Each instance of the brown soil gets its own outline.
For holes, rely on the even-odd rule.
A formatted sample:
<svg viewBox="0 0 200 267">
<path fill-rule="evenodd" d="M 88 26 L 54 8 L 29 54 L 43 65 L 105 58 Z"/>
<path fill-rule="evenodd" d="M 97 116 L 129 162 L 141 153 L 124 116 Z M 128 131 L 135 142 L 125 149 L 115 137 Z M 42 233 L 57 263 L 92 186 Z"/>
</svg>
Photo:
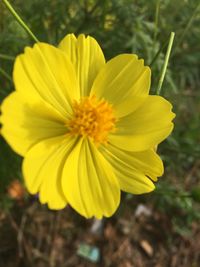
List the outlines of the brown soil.
<svg viewBox="0 0 200 267">
<path fill-rule="evenodd" d="M 32 201 L 28 204 L 16 204 L 10 213 L 0 212 L 0 267 L 97 267 L 200 267 L 200 226 L 194 222 L 189 226 L 190 234 L 183 236 L 174 231 L 171 220 L 168 216 L 156 210 L 150 205 L 145 206 L 151 213 L 146 215 L 142 214 L 136 216 L 135 210 L 137 206 L 129 200 L 124 201 L 125 209 L 121 208 L 116 215 L 103 221 L 100 228 L 94 230 L 94 224 L 99 224 L 93 220 L 87 220 L 78 215 L 69 207 L 59 212 L 54 212 L 50 211 L 45 207 L 38 204 L 36 200 Z M 77 255 L 78 248 L 84 244 L 89 245 L 91 248 L 96 247 L 100 253 L 100 258 L 98 262 L 92 263 L 89 259 Z"/>
</svg>

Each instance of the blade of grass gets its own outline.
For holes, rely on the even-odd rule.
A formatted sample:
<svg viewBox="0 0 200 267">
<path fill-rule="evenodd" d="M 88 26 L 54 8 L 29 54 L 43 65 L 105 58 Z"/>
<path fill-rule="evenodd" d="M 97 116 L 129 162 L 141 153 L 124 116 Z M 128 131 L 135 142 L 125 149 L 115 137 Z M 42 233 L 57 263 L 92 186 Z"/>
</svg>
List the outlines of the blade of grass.
<svg viewBox="0 0 200 267">
<path fill-rule="evenodd" d="M 166 40 L 160 48 L 154 57 L 149 65 L 151 68 L 156 61 L 161 52 L 164 50 L 167 45 L 169 41 L 168 42 L 169 38 L 166 39 Z"/>
<path fill-rule="evenodd" d="M 178 41 L 175 46 L 173 52 L 173 54 L 182 42 L 185 36 L 188 32 L 197 14 L 197 12 L 200 7 L 200 2 L 199 2 L 193 12 L 192 15 L 189 20 L 181 35 L 178 39 Z"/>
<path fill-rule="evenodd" d="M 162 69 L 160 78 L 158 84 L 158 86 L 156 92 L 157 95 L 160 95 L 161 90 L 162 86 L 165 76 L 166 72 L 169 59 L 173 43 L 175 34 L 176 33 L 172 32 L 171 31 L 170 38 L 166 54 L 164 64 Z"/>
<path fill-rule="evenodd" d="M 39 41 L 30 29 L 17 13 L 9 2 L 8 0 L 2 0 L 5 5 L 9 11 L 17 21 L 24 29 L 32 38 L 35 42 L 39 42 Z"/>
<path fill-rule="evenodd" d="M 14 57 L 8 55 L 2 54 L 0 54 L 0 58 L 3 59 L 11 61 L 15 60 L 14 59 Z"/>
<path fill-rule="evenodd" d="M 10 81 L 12 82 L 12 78 L 6 71 L 1 68 L 0 69 L 0 74 L 1 74 Z"/>
<path fill-rule="evenodd" d="M 160 5 L 160 0 L 157 0 L 156 5 L 155 17 L 154 28 L 155 26 L 153 41 L 154 47 L 155 45 L 158 31 L 158 21 L 159 17 Z"/>
</svg>

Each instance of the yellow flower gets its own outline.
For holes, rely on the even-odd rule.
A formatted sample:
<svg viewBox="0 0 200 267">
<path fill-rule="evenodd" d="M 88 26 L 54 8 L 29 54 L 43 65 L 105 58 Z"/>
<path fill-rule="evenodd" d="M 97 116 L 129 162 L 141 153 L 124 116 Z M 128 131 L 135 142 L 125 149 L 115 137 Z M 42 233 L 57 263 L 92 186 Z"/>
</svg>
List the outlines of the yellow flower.
<svg viewBox="0 0 200 267">
<path fill-rule="evenodd" d="M 157 177 L 163 175 L 163 163 L 153 148 L 165 139 L 172 132 L 174 115 L 171 111 L 172 105 L 162 97 L 149 95 L 150 81 L 150 68 L 145 66 L 143 61 L 132 54 L 124 54 L 117 56 L 106 63 L 101 49 L 95 39 L 81 35 L 77 38 L 72 34 L 68 34 L 61 42 L 57 48 L 45 43 L 36 43 L 33 48 L 26 47 L 24 54 L 17 56 L 14 67 L 14 80 L 16 91 L 7 97 L 2 104 L 2 134 L 14 150 L 24 157 L 23 166 L 23 173 L 26 185 L 30 193 L 35 194 L 39 192 L 40 203 L 47 203 L 50 209 L 60 209 L 69 204 L 78 212 L 88 218 L 94 216 L 98 218 L 112 215 L 118 207 L 120 200 L 120 190 L 136 194 L 140 194 L 152 191 Z"/>
</svg>

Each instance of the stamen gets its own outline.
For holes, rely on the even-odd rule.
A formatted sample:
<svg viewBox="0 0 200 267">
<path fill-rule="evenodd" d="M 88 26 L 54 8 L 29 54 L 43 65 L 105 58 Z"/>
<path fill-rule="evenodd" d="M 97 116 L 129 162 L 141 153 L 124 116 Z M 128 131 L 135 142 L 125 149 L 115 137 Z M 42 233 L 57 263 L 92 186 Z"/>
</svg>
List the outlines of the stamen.
<svg viewBox="0 0 200 267">
<path fill-rule="evenodd" d="M 102 143 L 106 144 L 109 132 L 113 132 L 115 130 L 115 126 L 116 118 L 115 118 L 112 106 L 105 100 L 97 100 L 96 96 L 87 97 L 83 98 L 80 102 L 75 101 L 73 107 L 74 112 L 73 117 L 69 120 L 67 124 L 72 135 L 78 135 L 82 136 L 89 137 L 98 145 Z"/>
</svg>

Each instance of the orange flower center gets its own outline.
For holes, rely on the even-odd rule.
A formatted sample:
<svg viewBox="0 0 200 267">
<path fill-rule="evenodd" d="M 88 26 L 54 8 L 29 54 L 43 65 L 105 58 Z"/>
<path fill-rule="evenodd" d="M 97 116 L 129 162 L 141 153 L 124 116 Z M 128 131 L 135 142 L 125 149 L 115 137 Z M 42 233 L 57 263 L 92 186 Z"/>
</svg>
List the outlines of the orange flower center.
<svg viewBox="0 0 200 267">
<path fill-rule="evenodd" d="M 113 132 L 115 130 L 115 126 L 116 118 L 115 118 L 112 106 L 104 100 L 99 100 L 94 96 L 90 97 L 86 97 L 79 102 L 75 101 L 73 107 L 74 112 L 73 117 L 69 120 L 67 124 L 69 128 L 71 134 L 76 135 L 84 136 L 86 137 L 90 137 L 97 145 L 102 143 L 106 144 L 109 132 Z"/>
</svg>

